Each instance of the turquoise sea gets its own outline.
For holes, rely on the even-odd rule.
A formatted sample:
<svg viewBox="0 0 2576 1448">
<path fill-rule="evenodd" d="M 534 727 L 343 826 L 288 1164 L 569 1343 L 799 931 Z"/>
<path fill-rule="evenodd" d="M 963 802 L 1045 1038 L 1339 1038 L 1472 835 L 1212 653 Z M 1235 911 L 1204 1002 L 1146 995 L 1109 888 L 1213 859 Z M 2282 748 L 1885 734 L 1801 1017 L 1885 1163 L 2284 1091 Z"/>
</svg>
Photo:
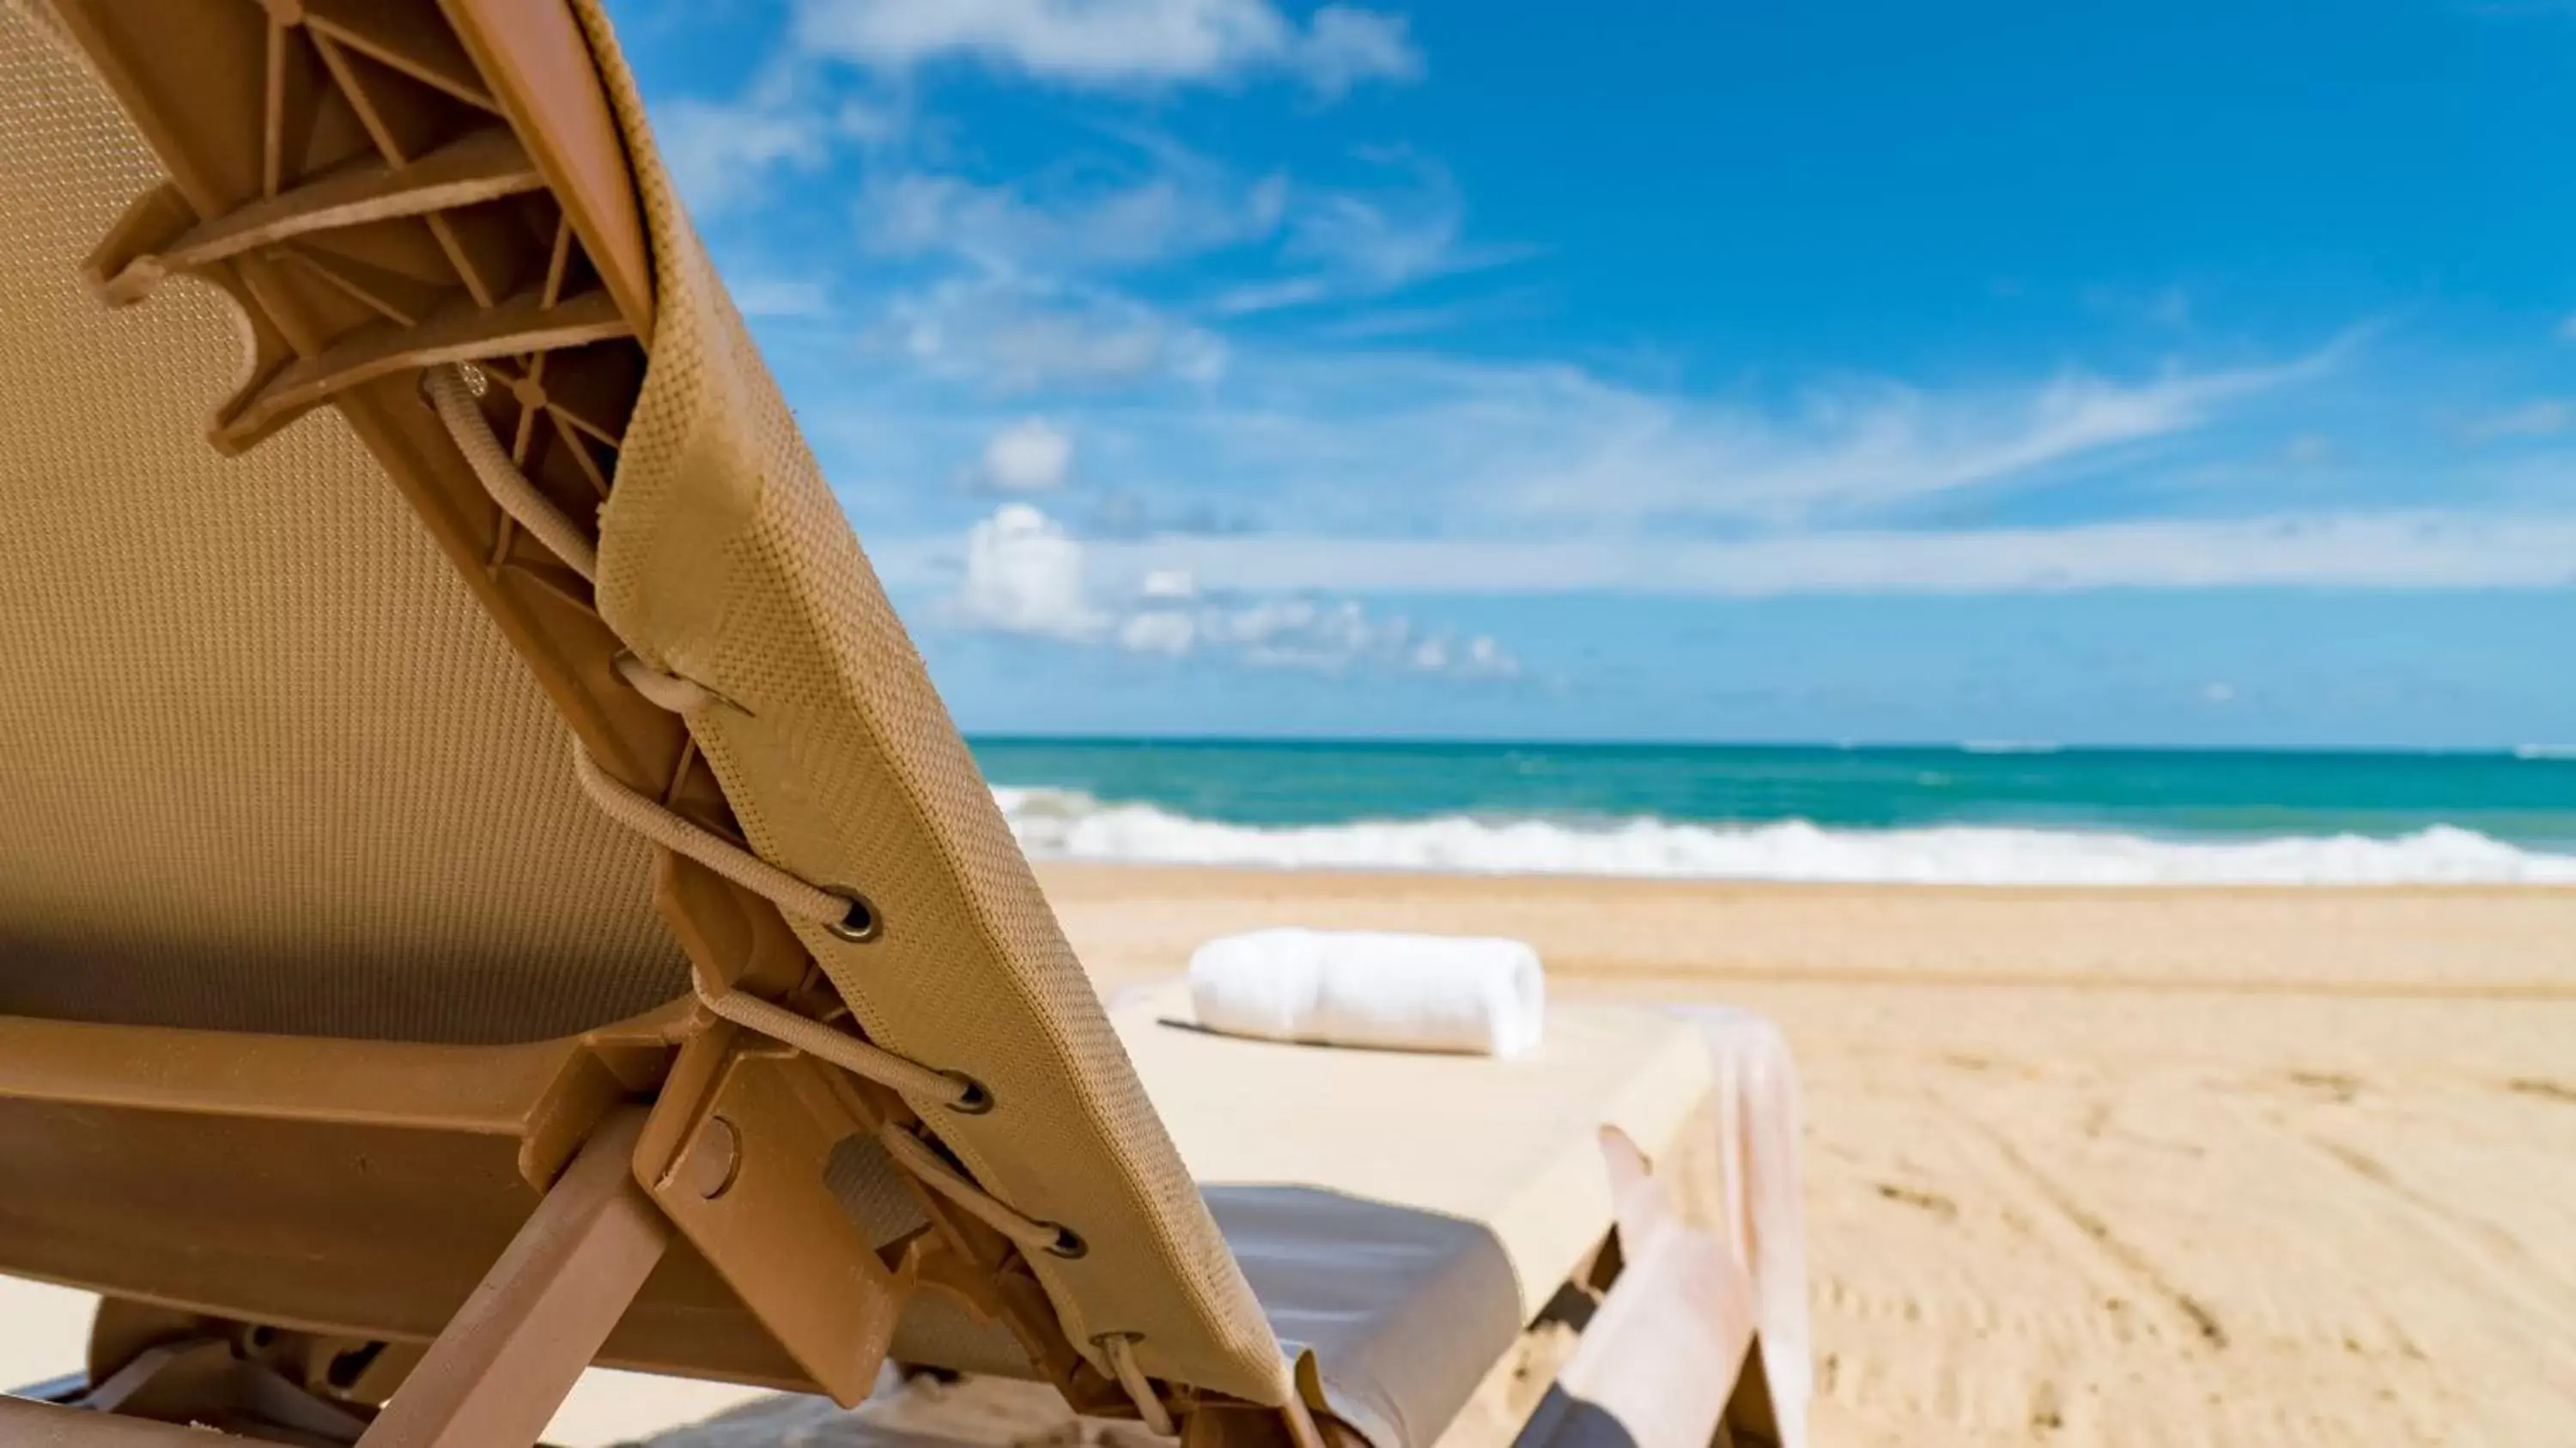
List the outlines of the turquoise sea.
<svg viewBox="0 0 2576 1448">
<path fill-rule="evenodd" d="M 1734 878 L 2010 883 L 2215 883 L 2576 882 L 2576 759 L 2529 754 L 2396 754 L 1935 747 L 1694 746 L 995 739 L 977 740 L 974 749 L 1022 841 L 1036 854 L 1098 860 Z"/>
</svg>

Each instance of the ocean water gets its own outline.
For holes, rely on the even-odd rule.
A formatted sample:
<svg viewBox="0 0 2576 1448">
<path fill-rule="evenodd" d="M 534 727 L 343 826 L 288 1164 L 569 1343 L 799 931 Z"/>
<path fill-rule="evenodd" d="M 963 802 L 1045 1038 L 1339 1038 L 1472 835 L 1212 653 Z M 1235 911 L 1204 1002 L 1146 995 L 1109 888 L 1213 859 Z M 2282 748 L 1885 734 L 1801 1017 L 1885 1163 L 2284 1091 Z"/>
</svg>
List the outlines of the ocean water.
<svg viewBox="0 0 2576 1448">
<path fill-rule="evenodd" d="M 2125 885 L 2169 883 L 2350 884 L 2435 882 L 2576 884 L 2576 759 L 2545 754 L 2412 754 L 2036 749 L 2002 746 L 1886 748 L 1074 740 L 982 739 L 973 747 L 1022 846 L 1037 857 L 1130 862 L 1797 881 Z"/>
</svg>

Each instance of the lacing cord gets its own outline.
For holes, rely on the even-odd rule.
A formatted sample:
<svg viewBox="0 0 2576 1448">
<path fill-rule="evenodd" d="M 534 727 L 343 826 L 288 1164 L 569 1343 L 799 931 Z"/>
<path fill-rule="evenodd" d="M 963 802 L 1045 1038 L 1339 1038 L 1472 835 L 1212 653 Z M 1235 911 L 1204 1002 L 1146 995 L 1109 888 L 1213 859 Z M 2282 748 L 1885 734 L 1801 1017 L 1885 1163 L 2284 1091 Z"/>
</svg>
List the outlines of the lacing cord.
<svg viewBox="0 0 2576 1448">
<path fill-rule="evenodd" d="M 877 929 L 873 909 L 862 899 L 821 890 L 727 841 L 606 775 L 577 743 L 574 748 L 576 774 L 586 791 L 609 818 L 771 900 L 788 913 L 808 919 L 845 938 L 870 939 Z M 700 985 L 697 996 L 713 1013 L 915 1099 L 938 1101 L 968 1115 L 991 1110 L 992 1096 L 982 1084 L 965 1074 L 926 1067 L 825 1024 L 744 992 L 709 993 Z"/>
<path fill-rule="evenodd" d="M 603 772 L 576 739 L 573 748 L 576 777 L 596 805 L 612 820 L 845 940 L 875 939 L 881 926 L 865 898 L 816 886 L 696 824 Z M 699 982 L 696 996 L 715 1015 L 909 1097 L 942 1102 L 960 1113 L 982 1114 L 994 1105 L 989 1088 L 965 1073 L 927 1067 L 814 1019 L 741 991 L 710 992 Z M 473 472 L 503 511 L 585 580 L 596 581 L 597 551 L 580 529 L 526 478 L 495 438 L 459 367 L 426 369 L 424 390 Z M 1032 1219 L 985 1191 L 912 1130 L 887 1122 L 877 1134 L 881 1145 L 913 1176 L 1024 1250 L 1072 1260 L 1088 1254 L 1085 1239 L 1065 1225 Z M 1094 1340 L 1147 1428 L 1160 1436 L 1175 1433 L 1172 1417 L 1135 1359 L 1136 1333 L 1110 1333 Z M 652 668 L 630 654 L 614 662 L 620 677 L 650 702 L 673 713 L 688 714 L 717 697 L 702 685 Z"/>
<path fill-rule="evenodd" d="M 1079 1259 L 1089 1250 L 1083 1237 L 1061 1224 L 1033 1219 L 997 1199 L 957 1171 L 941 1154 L 909 1128 L 890 1122 L 879 1128 L 878 1139 L 898 1165 L 1027 1252 L 1041 1252 L 1064 1259 Z M 1157 1435 L 1170 1436 L 1176 1431 L 1171 1415 L 1135 1357 L 1134 1347 L 1143 1340 L 1141 1333 L 1106 1333 L 1093 1339 L 1145 1426 Z"/>
<path fill-rule="evenodd" d="M 423 375 L 427 396 L 474 474 L 503 511 L 586 581 L 597 581 L 597 551 L 583 531 L 525 477 L 502 447 L 482 413 L 460 367 L 452 365 L 427 369 Z"/>
<path fill-rule="evenodd" d="M 856 940 L 872 939 L 878 928 L 873 909 L 863 897 L 821 889 L 701 827 L 603 772 L 576 740 L 573 748 L 576 777 L 595 803 L 610 819 L 772 901 L 789 916 L 823 926 L 837 935 Z"/>
<path fill-rule="evenodd" d="M 697 682 L 652 668 L 631 653 L 621 653 L 613 660 L 613 666 L 621 679 L 650 702 L 670 712 L 684 716 L 720 698 L 714 691 Z"/>
<path fill-rule="evenodd" d="M 1109 1333 L 1092 1339 L 1111 1365 L 1113 1375 L 1136 1407 L 1143 1422 L 1149 1431 L 1162 1436 L 1173 1436 L 1176 1430 L 1168 1411 L 1139 1365 L 1134 1351 L 1143 1336 L 1133 1333 Z"/>
<path fill-rule="evenodd" d="M 877 1137 L 890 1155 L 925 1184 L 1024 1249 L 1073 1260 L 1087 1254 L 1084 1238 L 1061 1224 L 1036 1220 L 999 1201 L 966 1177 L 912 1130 L 890 1122 L 881 1127 Z"/>
<path fill-rule="evenodd" d="M 992 1095 L 981 1083 L 961 1073 L 932 1069 L 754 995 L 738 991 L 714 994 L 700 988 L 697 998 L 718 1016 L 916 1100 L 938 1101 L 964 1114 L 982 1114 L 991 1108 Z"/>
</svg>

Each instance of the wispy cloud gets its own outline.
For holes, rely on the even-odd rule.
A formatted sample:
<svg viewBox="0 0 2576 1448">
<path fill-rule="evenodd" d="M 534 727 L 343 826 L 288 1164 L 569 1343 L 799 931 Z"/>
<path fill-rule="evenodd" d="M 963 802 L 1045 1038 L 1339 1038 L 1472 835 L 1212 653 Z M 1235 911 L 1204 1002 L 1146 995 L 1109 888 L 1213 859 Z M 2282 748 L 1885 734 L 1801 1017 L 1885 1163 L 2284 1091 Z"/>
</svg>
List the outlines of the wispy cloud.
<svg viewBox="0 0 2576 1448">
<path fill-rule="evenodd" d="M 737 308 L 747 317 L 813 319 L 828 316 L 832 311 L 830 288 L 819 279 L 754 275 L 731 278 L 727 287 Z"/>
<path fill-rule="evenodd" d="M 2522 516 L 2406 511 L 2103 523 L 2051 528 L 1907 532 L 1824 532 L 1735 541 L 1639 537 L 1577 542 L 1271 536 L 1162 538 L 1088 545 L 1085 570 L 1102 585 L 1177 570 L 1222 575 L 1251 590 L 1444 595 L 1600 593 L 1747 597 L 1816 594 L 2029 593 L 2114 588 L 2302 587 L 2306 588 L 2558 588 L 2576 581 L 2576 513 Z M 941 545 L 914 543 L 890 551 L 892 567 L 920 569 Z"/>
<path fill-rule="evenodd" d="M 1531 248 L 1470 242 L 1466 230 L 1466 208 L 1462 193 L 1446 168 L 1406 150 L 1381 150 L 1364 157 L 1382 169 L 1383 185 L 1334 191 L 1301 188 L 1290 198 L 1281 255 L 1293 274 L 1231 288 L 1216 299 L 1212 308 L 1221 316 L 1239 316 L 1338 301 L 1378 298 L 1423 281 L 1520 260 L 1532 254 Z"/>
<path fill-rule="evenodd" d="M 2462 427 L 2461 435 L 2470 442 L 2483 442 L 2501 439 L 2555 436 L 2568 430 L 2576 421 L 2576 407 L 2558 399 L 2543 399 L 2473 419 Z"/>
<path fill-rule="evenodd" d="M 881 148 L 896 145 L 908 135 L 911 117 L 900 95 L 874 96 L 836 85 L 783 57 L 773 60 L 742 95 L 728 102 L 686 97 L 653 106 L 652 121 L 657 147 L 688 205 L 701 217 L 715 217 L 768 198 L 780 172 L 817 173 L 844 147 Z"/>
<path fill-rule="evenodd" d="M 654 117 L 657 141 L 669 170 L 693 209 L 703 213 L 720 213 L 756 196 L 766 176 L 779 167 L 818 167 L 829 154 L 829 139 L 810 115 L 779 105 L 750 102 L 734 106 L 681 98 L 658 109 Z"/>
<path fill-rule="evenodd" d="M 1122 145 L 1014 181 L 986 182 L 932 170 L 877 168 L 865 181 L 856 209 L 861 239 L 875 255 L 900 259 L 948 259 L 996 275 L 1100 278 L 1163 270 L 1226 253 L 1230 272 L 1269 272 L 1223 287 L 1204 308 L 1217 319 L 1384 297 L 1426 281 L 1523 259 L 1531 249 L 1470 240 L 1462 194 L 1446 169 L 1409 153 L 1382 151 L 1364 156 L 1362 185 L 1335 187 L 1299 181 L 1280 170 L 1250 175 L 1150 133 L 1125 132 Z"/>
<path fill-rule="evenodd" d="M 1347 345 L 1310 350 L 1248 344 L 1226 349 L 1220 365 L 1142 375 L 1157 349 L 1139 344 L 1114 406 L 1089 411 L 1106 466 L 1094 478 L 1168 515 L 1221 495 L 1263 527 L 1381 534 L 1619 536 L 1647 529 L 1712 534 L 1921 523 L 1924 510 L 1969 494 L 1986 505 L 2083 477 L 2211 457 L 2208 431 L 2242 427 L 2301 385 L 2328 375 L 2353 344 L 2336 342 L 2289 361 L 2216 368 L 2169 366 L 2133 379 L 2071 371 L 1965 388 L 1934 388 L 1881 378 L 1813 384 L 1787 397 L 1649 387 L 1559 363 L 1492 363 Z M 2288 476 L 2278 437 L 2260 444 L 2271 472 Z M 1146 308 L 1129 324 L 1150 334 L 1173 321 Z"/>
<path fill-rule="evenodd" d="M 1261 240 L 1276 231 L 1284 212 L 1287 182 L 1278 174 L 1246 181 L 1177 147 L 1156 147 L 1151 173 L 1105 185 L 1085 185 L 1086 176 L 1061 177 L 1037 187 L 981 184 L 960 177 L 916 172 L 871 178 L 858 208 L 864 238 L 878 254 L 903 257 L 950 254 L 999 270 L 1065 272 L 1161 263 Z"/>
<path fill-rule="evenodd" d="M 996 275 L 956 277 L 890 298 L 876 334 L 894 351 L 930 378 L 966 384 L 993 395 L 1123 387 L 1147 382 L 1205 384 L 1223 375 L 1228 351 L 1219 338 L 1161 310 L 1104 289 Z"/>
<path fill-rule="evenodd" d="M 1846 514 L 2039 473 L 2198 429 L 2231 405 L 2324 375 L 2358 344 L 2349 336 L 2287 363 L 2205 371 L 2172 369 L 2140 381 L 2122 381 L 2070 370 L 2031 386 L 1937 393 L 1894 382 L 1864 382 L 1814 389 L 1786 419 L 1737 408 L 1678 406 L 1666 398 L 1602 388 L 1583 378 L 1559 378 L 1557 386 L 1592 415 L 1591 445 L 1513 484 L 1506 495 L 1526 511 L 1591 516 L 1736 516 L 1783 522 L 1821 515 Z"/>
<path fill-rule="evenodd" d="M 1344 5 L 1325 5 L 1302 27 L 1266 0 L 810 0 L 798 8 L 794 29 L 799 44 L 813 53 L 895 71 L 956 58 L 1067 86 L 1122 88 L 1220 82 L 1263 71 L 1294 75 L 1321 95 L 1334 96 L 1363 81 L 1414 79 L 1424 68 L 1401 16 Z"/>
</svg>

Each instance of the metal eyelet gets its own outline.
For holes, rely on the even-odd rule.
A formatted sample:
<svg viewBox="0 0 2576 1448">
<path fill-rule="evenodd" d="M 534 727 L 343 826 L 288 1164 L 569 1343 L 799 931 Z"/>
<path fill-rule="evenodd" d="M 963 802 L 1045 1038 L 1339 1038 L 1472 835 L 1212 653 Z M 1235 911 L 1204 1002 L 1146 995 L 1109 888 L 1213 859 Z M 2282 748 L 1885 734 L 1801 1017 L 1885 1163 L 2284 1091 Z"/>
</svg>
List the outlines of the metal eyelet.
<svg viewBox="0 0 2576 1448">
<path fill-rule="evenodd" d="M 977 1116 L 987 1114 L 995 1108 L 995 1098 L 990 1089 L 979 1080 L 963 1072 L 950 1070 L 940 1073 L 959 1086 L 958 1098 L 946 1104 L 948 1109 L 962 1115 Z"/>
<path fill-rule="evenodd" d="M 846 902 L 847 909 L 840 921 L 825 923 L 823 928 L 837 939 L 852 943 L 869 943 L 883 934 L 883 918 L 865 896 L 846 887 L 827 887 L 824 892 Z"/>
<path fill-rule="evenodd" d="M 1087 1255 L 1088 1243 L 1077 1233 L 1062 1224 L 1053 1224 L 1057 1237 L 1044 1248 L 1050 1255 L 1067 1260 L 1077 1260 Z"/>
</svg>

